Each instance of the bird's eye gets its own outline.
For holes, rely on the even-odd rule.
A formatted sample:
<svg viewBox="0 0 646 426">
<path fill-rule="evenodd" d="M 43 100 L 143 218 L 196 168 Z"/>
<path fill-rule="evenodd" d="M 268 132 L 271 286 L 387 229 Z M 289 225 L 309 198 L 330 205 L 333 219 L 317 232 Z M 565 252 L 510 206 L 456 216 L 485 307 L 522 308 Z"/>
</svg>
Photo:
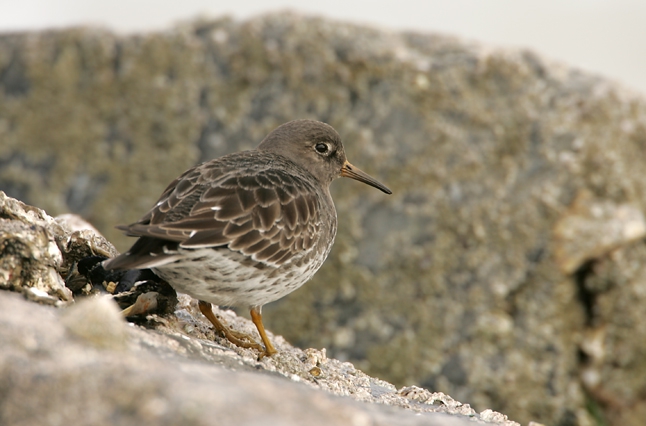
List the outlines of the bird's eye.
<svg viewBox="0 0 646 426">
<path fill-rule="evenodd" d="M 323 154 L 328 152 L 328 145 L 324 143 L 317 143 L 315 147 L 315 148 L 319 153 Z"/>
</svg>

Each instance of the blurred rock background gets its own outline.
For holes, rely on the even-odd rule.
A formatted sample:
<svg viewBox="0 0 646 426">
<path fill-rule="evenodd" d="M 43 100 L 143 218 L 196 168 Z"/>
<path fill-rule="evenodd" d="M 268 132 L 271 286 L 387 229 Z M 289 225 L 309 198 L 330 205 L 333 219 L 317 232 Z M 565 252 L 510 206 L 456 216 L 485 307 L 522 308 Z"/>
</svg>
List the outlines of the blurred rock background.
<svg viewBox="0 0 646 426">
<path fill-rule="evenodd" d="M 646 224 L 643 214 L 646 203 L 646 103 L 643 98 L 604 80 L 522 50 L 497 50 L 445 36 L 386 31 L 282 12 L 241 22 L 226 19 L 195 21 L 164 32 L 126 36 L 89 28 L 0 35 L 0 190 L 55 215 L 72 211 L 83 215 L 123 251 L 130 242 L 112 227 L 136 220 L 152 206 L 163 189 L 177 175 L 197 162 L 256 145 L 275 126 L 294 118 L 313 118 L 330 123 L 343 135 L 349 160 L 394 189 L 391 197 L 346 180 L 332 185 L 340 221 L 336 244 L 325 266 L 305 288 L 265 308 L 266 326 L 300 347 L 326 347 L 331 357 L 350 360 L 369 373 L 401 385 L 415 383 L 479 407 L 496 409 L 525 424 L 529 419 L 555 425 L 642 424 L 646 408 L 646 324 L 642 315 L 646 290 Z"/>
</svg>

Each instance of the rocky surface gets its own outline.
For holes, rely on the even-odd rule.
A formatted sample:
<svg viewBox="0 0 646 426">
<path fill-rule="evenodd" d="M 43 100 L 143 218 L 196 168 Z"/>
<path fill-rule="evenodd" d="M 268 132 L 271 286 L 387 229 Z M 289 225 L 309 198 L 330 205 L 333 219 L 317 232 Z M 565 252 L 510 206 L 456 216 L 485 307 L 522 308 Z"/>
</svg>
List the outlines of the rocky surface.
<svg viewBox="0 0 646 426">
<path fill-rule="evenodd" d="M 126 322 L 112 295 L 79 295 L 74 302 L 67 292 L 59 292 L 60 280 L 32 280 L 46 265 L 59 275 L 72 258 L 69 250 L 70 230 L 65 219 L 60 224 L 43 212 L 6 197 L 0 191 L 0 233 L 3 251 L 0 259 L 11 258 L 6 252 L 37 253 L 46 250 L 50 257 L 36 258 L 1 266 L 2 277 L 31 277 L 10 288 L 16 292 L 0 291 L 0 425 L 40 425 L 81 424 L 104 425 L 176 424 L 197 425 L 216 424 L 347 425 L 410 425 L 467 426 L 471 424 L 518 425 L 499 413 L 487 409 L 478 415 L 469 405 L 458 402 L 446 395 L 411 386 L 398 389 L 392 384 L 366 375 L 349 363 L 327 358 L 325 350 L 293 348 L 280 336 L 271 336 L 280 353 L 260 360 L 256 351 L 236 347 L 213 333 L 210 325 L 199 312 L 196 301 L 182 294 L 174 312 L 162 317 L 150 312 L 140 326 Z M 215 311 L 240 332 L 254 333 L 252 322 L 236 316 L 232 311 Z M 95 252 L 107 245 L 101 236 L 87 234 L 81 240 Z M 25 299 L 35 287 L 44 295 L 38 304 Z M 28 227 L 36 235 L 44 235 L 42 239 L 24 239 Z"/>
<path fill-rule="evenodd" d="M 267 327 L 300 347 L 327 347 L 328 354 L 401 386 L 410 383 L 450 394 L 480 410 L 493 407 L 524 423 L 535 420 L 554 425 L 643 424 L 646 339 L 642 308 L 646 294 L 646 247 L 644 243 L 646 112 L 644 99 L 608 81 L 547 60 L 531 52 L 492 49 L 445 36 L 392 32 L 282 13 L 240 22 L 227 19 L 189 23 L 165 32 L 125 37 L 94 29 L 0 35 L 0 190 L 57 214 L 72 211 L 83 215 L 123 251 L 128 243 L 111 228 L 135 220 L 148 209 L 171 180 L 194 163 L 257 144 L 274 126 L 295 118 L 315 118 L 332 124 L 343 136 L 349 160 L 390 186 L 395 194 L 386 199 L 349 181 L 332 184 L 340 220 L 337 242 L 327 263 L 308 286 L 263 310 Z"/>
<path fill-rule="evenodd" d="M 127 327 L 114 302 L 98 295 L 68 308 L 59 309 L 38 305 L 10 292 L 0 292 L 0 338 L 4 344 L 0 356 L 0 423 L 4 425 L 112 424 L 129 425 L 154 424 L 165 425 L 250 424 L 313 425 L 410 425 L 467 426 L 473 424 L 517 425 L 498 413 L 477 414 L 469 407 L 456 402 L 446 395 L 414 392 L 407 398 L 392 385 L 366 376 L 349 364 L 327 359 L 321 351 L 302 352 L 283 346 L 279 358 L 257 362 L 251 353 L 240 355 L 234 350 L 165 326 L 152 331 L 133 326 Z M 318 378 L 308 372 L 306 368 L 318 368 Z M 374 404 L 361 403 L 356 400 L 380 403 Z M 335 397 L 334 393 L 353 397 Z"/>
</svg>

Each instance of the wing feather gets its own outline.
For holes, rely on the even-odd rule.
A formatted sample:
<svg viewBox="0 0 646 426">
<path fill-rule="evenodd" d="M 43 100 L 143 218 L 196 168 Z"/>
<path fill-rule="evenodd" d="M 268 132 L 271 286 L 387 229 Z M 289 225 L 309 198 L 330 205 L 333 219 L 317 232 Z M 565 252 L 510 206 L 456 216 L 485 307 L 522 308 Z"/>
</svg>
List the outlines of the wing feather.
<svg viewBox="0 0 646 426">
<path fill-rule="evenodd" d="M 129 235 L 147 238 L 147 244 L 138 244 L 142 249 L 153 245 L 148 240 L 152 239 L 175 243 L 174 247 L 195 248 L 226 246 L 261 261 L 276 265 L 286 262 L 294 255 L 310 250 L 322 236 L 321 213 L 323 198 L 327 196 L 301 175 L 299 170 L 293 170 L 293 162 L 282 168 L 275 167 L 276 157 L 259 163 L 247 152 L 220 158 L 193 168 L 179 177 L 168 186 L 154 207 L 136 223 L 120 228 Z M 156 256 L 163 256 L 163 251 L 157 250 Z"/>
</svg>

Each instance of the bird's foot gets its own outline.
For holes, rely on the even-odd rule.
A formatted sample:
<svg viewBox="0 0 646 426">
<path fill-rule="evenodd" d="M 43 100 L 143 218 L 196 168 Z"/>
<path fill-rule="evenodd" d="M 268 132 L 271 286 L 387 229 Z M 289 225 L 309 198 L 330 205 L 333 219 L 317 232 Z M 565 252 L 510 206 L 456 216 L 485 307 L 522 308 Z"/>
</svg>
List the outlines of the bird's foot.
<svg viewBox="0 0 646 426">
<path fill-rule="evenodd" d="M 250 312 L 253 324 L 255 324 L 263 342 L 265 345 L 265 349 L 264 353 L 258 358 L 261 359 L 265 356 L 271 356 L 277 352 L 268 337 L 265 330 L 262 320 L 261 312 L 260 311 L 260 307 L 253 307 Z"/>
<path fill-rule="evenodd" d="M 227 340 L 240 347 L 245 348 L 254 349 L 261 352 L 260 358 L 268 354 L 265 348 L 255 341 L 255 340 L 251 335 L 233 330 L 222 323 L 215 315 L 212 310 L 211 304 L 203 301 L 199 301 L 198 305 L 201 312 L 212 324 L 216 330 L 222 333 Z"/>
</svg>

